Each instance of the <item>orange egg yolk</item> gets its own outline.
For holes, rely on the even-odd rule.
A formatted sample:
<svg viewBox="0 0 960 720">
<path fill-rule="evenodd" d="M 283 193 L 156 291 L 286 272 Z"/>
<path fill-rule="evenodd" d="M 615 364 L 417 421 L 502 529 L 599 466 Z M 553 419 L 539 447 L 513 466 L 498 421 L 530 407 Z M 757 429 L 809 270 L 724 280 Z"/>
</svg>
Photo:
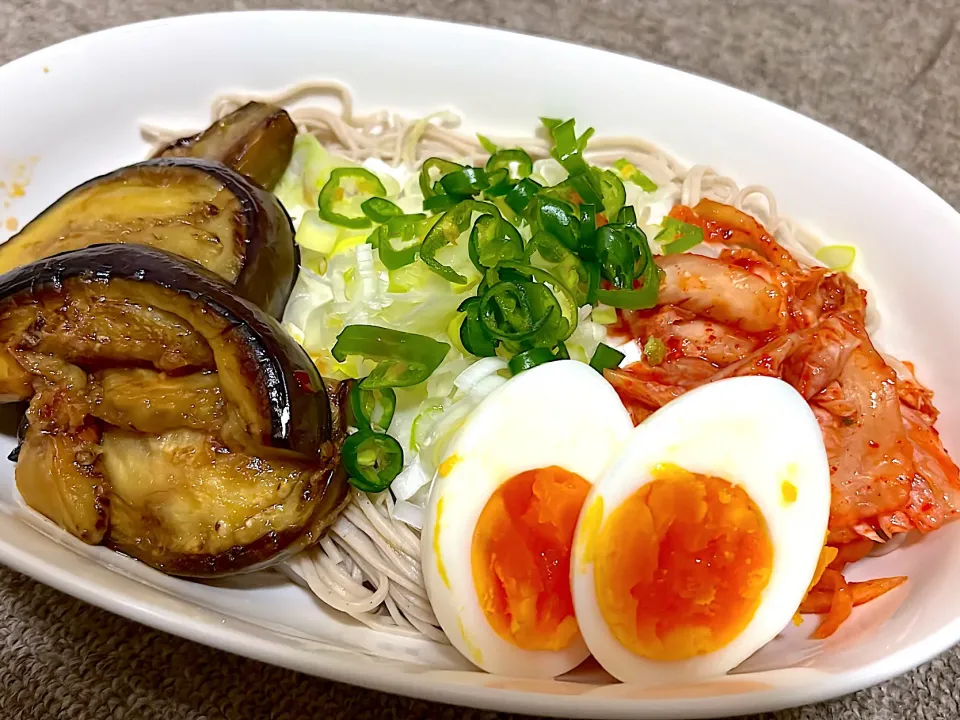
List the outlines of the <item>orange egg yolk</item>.
<svg viewBox="0 0 960 720">
<path fill-rule="evenodd" d="M 672 466 L 659 468 L 655 479 L 637 490 L 612 512 L 601 528 L 594 568 L 595 593 L 602 616 L 619 642 L 637 655 L 656 660 L 681 660 L 715 651 L 729 644 L 748 624 L 756 612 L 771 574 L 773 549 L 762 513 L 743 489 L 719 478 L 691 473 Z"/>
<path fill-rule="evenodd" d="M 590 489 L 590 483 L 578 475 L 555 466 L 520 473 L 500 485 L 485 505 L 474 531 L 471 552 L 472 572 L 479 600 L 488 622 L 501 637 L 522 649 L 535 650 L 559 650 L 567 647 L 578 633 L 570 587 L 570 556 L 575 528 L 582 505 Z"/>
</svg>

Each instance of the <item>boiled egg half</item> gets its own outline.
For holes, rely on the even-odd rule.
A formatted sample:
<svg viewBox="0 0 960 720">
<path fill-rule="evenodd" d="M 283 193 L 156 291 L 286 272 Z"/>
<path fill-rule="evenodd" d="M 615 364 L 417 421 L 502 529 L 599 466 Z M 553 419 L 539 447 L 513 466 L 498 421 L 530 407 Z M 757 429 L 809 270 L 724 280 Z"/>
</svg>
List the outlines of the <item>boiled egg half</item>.
<svg viewBox="0 0 960 720">
<path fill-rule="evenodd" d="M 586 496 L 633 430 L 630 418 L 612 387 L 592 367 L 573 361 L 554 361 L 522 372 L 486 398 L 471 414 L 448 448 L 433 487 L 421 538 L 423 574 L 431 604 L 443 630 L 457 650 L 485 671 L 517 677 L 550 678 L 573 669 L 589 655 L 575 619 L 570 584 L 570 560 L 574 531 Z"/>
<path fill-rule="evenodd" d="M 768 377 L 744 377 L 719 381 L 688 392 L 635 427 L 622 453 L 598 479 L 586 499 L 576 531 L 571 570 L 575 614 L 588 649 L 607 671 L 625 683 L 689 682 L 725 674 L 771 640 L 790 622 L 810 584 L 825 540 L 831 495 L 828 463 L 820 429 L 806 401 L 787 383 Z"/>
</svg>

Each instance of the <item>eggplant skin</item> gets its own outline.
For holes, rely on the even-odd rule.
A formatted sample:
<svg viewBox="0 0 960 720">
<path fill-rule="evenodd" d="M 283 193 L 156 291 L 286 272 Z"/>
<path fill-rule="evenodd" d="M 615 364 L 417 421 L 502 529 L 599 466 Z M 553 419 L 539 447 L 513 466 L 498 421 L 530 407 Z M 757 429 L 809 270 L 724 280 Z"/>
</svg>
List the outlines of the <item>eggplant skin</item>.
<svg viewBox="0 0 960 720">
<path fill-rule="evenodd" d="M 163 249 L 197 262 L 232 284 L 238 294 L 279 319 L 295 283 L 300 258 L 291 220 L 277 198 L 231 168 L 216 162 L 193 158 L 164 158 L 134 164 L 88 181 L 65 194 L 0 247 L 0 274 L 58 253 L 104 243 L 142 244 Z"/>
<path fill-rule="evenodd" d="M 185 320 L 210 343 L 227 399 L 235 403 L 248 427 L 253 428 L 252 439 L 256 446 L 289 452 L 304 458 L 317 458 L 331 451 L 331 409 L 323 381 L 307 353 L 277 322 L 249 302 L 234 295 L 230 286 L 202 267 L 165 251 L 138 245 L 112 244 L 91 246 L 37 261 L 0 277 L 0 319 L 35 306 L 54 308 L 69 307 L 69 298 L 86 294 L 99 303 L 127 302 L 176 315 Z M 0 321 L 0 345 L 12 346 L 24 338 L 5 336 Z M 43 342 L 43 327 L 25 334 Z M 121 358 L 111 357 L 113 366 L 121 362 Z"/>
<path fill-rule="evenodd" d="M 154 157 L 198 157 L 217 161 L 233 169 L 271 191 L 276 186 L 290 161 L 297 132 L 296 126 L 287 112 L 279 107 L 254 101 L 250 102 L 212 124 L 205 130 L 193 136 L 178 139 L 155 153 Z"/>
</svg>

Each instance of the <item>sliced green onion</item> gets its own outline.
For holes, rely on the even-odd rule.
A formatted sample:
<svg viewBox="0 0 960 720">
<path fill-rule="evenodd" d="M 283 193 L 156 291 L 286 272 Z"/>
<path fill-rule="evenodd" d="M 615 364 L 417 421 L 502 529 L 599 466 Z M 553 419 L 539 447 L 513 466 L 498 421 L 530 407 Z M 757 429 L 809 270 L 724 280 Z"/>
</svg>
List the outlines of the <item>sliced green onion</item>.
<svg viewBox="0 0 960 720">
<path fill-rule="evenodd" d="M 386 223 L 390 218 L 403 215 L 403 210 L 393 202 L 380 197 L 373 197 L 361 203 L 361 209 L 366 216 L 376 223 Z"/>
<path fill-rule="evenodd" d="M 637 227 L 637 217 L 635 208 L 632 206 L 623 206 L 616 215 L 616 223 L 632 227 Z"/>
<path fill-rule="evenodd" d="M 480 144 L 484 151 L 492 155 L 498 152 L 498 147 L 490 139 L 483 135 L 477 132 L 476 136 Z"/>
<path fill-rule="evenodd" d="M 422 224 L 426 217 L 422 213 L 391 218 L 377 229 L 371 236 L 368 241 L 378 249 L 380 260 L 388 270 L 396 270 L 412 263 L 416 260 L 422 241 Z"/>
<path fill-rule="evenodd" d="M 384 433 L 361 431 L 348 436 L 344 441 L 341 451 L 342 460 L 349 477 L 350 484 L 363 492 L 376 493 L 387 489 L 403 468 L 403 448 L 396 439 Z"/>
<path fill-rule="evenodd" d="M 349 228 L 362 229 L 372 226 L 371 219 L 362 213 L 358 215 L 346 215 L 347 203 L 356 196 L 379 197 L 386 195 L 386 190 L 379 178 L 371 172 L 363 168 L 354 167 L 332 169 L 330 178 L 320 191 L 318 203 L 320 217 L 333 224 Z M 351 182 L 355 186 L 355 195 L 347 195 Z"/>
<path fill-rule="evenodd" d="M 411 426 L 411 437 L 410 442 L 411 448 L 414 452 L 418 452 L 422 444 L 424 444 L 429 436 L 430 432 L 443 413 L 443 407 L 440 405 L 431 405 L 426 408 L 415 417 Z"/>
<path fill-rule="evenodd" d="M 703 242 L 704 237 L 702 228 L 668 216 L 662 221 L 662 228 L 654 240 L 660 244 L 664 254 L 678 254 L 687 251 Z"/>
<path fill-rule="evenodd" d="M 568 182 L 576 191 L 581 201 L 596 205 L 600 205 L 602 198 L 602 186 L 596 172 L 585 161 L 582 154 L 593 131 L 592 127 L 577 138 L 573 119 L 554 124 L 553 120 L 541 118 L 541 121 L 549 131 L 554 144 L 551 154 L 567 171 L 570 176 Z"/>
<path fill-rule="evenodd" d="M 439 184 L 447 194 L 463 198 L 477 195 L 489 186 L 486 170 L 476 167 L 463 167 L 445 175 L 440 179 Z"/>
<path fill-rule="evenodd" d="M 428 378 L 441 363 L 449 350 L 449 345 L 425 336 L 369 325 L 349 325 L 340 332 L 331 352 L 337 362 L 344 362 L 349 355 L 356 355 L 379 362 L 373 371 L 359 385 L 368 390 L 416 385 Z"/>
<path fill-rule="evenodd" d="M 599 305 L 592 309 L 591 316 L 592 321 L 600 324 L 607 325 L 614 324 L 617 320 L 617 313 L 615 308 L 603 305 Z"/>
<path fill-rule="evenodd" d="M 549 349 L 541 347 L 535 347 L 518 354 L 509 360 L 508 365 L 511 375 L 515 376 L 524 371 L 537 366 L 557 359 Z"/>
<path fill-rule="evenodd" d="M 621 178 L 630 182 L 638 186 L 646 193 L 653 193 L 659 188 L 652 180 L 638 169 L 624 157 L 614 162 L 613 166 L 618 172 Z"/>
<path fill-rule="evenodd" d="M 528 153 L 521 149 L 507 149 L 497 151 L 489 158 L 485 166 L 487 173 L 491 173 L 496 170 L 503 169 L 508 170 L 508 177 L 513 180 L 519 180 L 527 177 L 533 172 L 533 162 Z"/>
<path fill-rule="evenodd" d="M 421 191 L 425 200 L 433 197 L 438 194 L 436 189 L 436 185 L 440 178 L 463 167 L 457 163 L 452 162 L 441 158 L 431 157 L 424 161 L 421 167 L 419 178 L 419 183 Z"/>
<path fill-rule="evenodd" d="M 855 247 L 847 245 L 828 245 L 817 250 L 815 254 L 816 259 L 832 270 L 843 272 L 848 271 L 852 266 L 856 257 L 856 251 Z"/>
<path fill-rule="evenodd" d="M 424 200 L 423 205 L 424 210 L 430 212 L 443 212 L 455 206 L 461 200 L 457 197 L 444 194 L 438 194 Z"/>
<path fill-rule="evenodd" d="M 601 343 L 597 348 L 589 364 L 596 370 L 602 373 L 604 370 L 609 369 L 617 368 L 626 356 L 623 353 L 605 344 Z"/>
<path fill-rule="evenodd" d="M 354 383 L 350 390 L 348 400 L 354 426 L 361 430 L 380 432 L 386 432 L 391 424 L 396 408 L 396 392 L 391 388 L 369 390 L 362 388 L 359 383 Z"/>
<path fill-rule="evenodd" d="M 506 195 L 504 199 L 507 205 L 516 213 L 522 213 L 533 198 L 538 193 L 541 188 L 539 184 L 529 178 L 524 178 L 513 187 Z"/>
<path fill-rule="evenodd" d="M 658 338 L 651 336 L 646 341 L 643 348 L 643 354 L 651 365 L 658 365 L 663 362 L 666 356 L 667 349 L 664 343 Z"/>
</svg>

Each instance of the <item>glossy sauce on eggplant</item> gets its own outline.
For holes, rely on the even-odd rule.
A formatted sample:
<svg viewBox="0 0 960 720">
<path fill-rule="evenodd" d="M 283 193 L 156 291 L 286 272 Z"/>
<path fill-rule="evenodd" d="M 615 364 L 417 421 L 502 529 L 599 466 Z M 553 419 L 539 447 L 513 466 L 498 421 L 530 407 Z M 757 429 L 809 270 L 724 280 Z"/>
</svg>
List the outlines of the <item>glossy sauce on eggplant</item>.
<svg viewBox="0 0 960 720">
<path fill-rule="evenodd" d="M 0 390 L 7 399 L 29 399 L 28 424 L 15 473 L 19 490 L 29 505 L 87 543 L 105 543 L 171 574 L 206 576 L 249 570 L 270 564 L 311 544 L 336 516 L 348 495 L 337 452 L 346 428 L 334 413 L 324 384 L 308 355 L 272 318 L 232 293 L 230 286 L 203 268 L 166 252 L 142 246 L 117 244 L 88 247 L 36 262 L 0 277 Z"/>
</svg>

